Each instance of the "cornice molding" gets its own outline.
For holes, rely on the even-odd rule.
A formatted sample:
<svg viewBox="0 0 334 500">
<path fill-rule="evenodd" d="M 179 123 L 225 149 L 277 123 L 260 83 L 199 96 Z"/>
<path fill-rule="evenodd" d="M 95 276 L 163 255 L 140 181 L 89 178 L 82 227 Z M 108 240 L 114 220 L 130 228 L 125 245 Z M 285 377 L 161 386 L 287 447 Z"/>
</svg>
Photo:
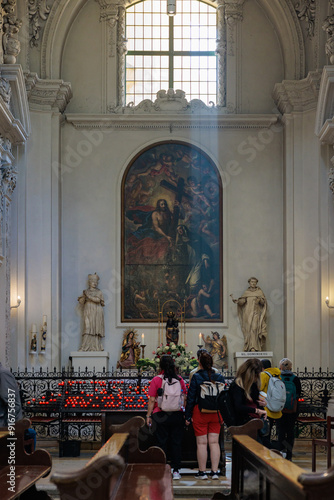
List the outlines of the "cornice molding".
<svg viewBox="0 0 334 500">
<path fill-rule="evenodd" d="M 66 114 L 66 121 L 78 129 L 87 128 L 97 128 L 101 129 L 105 128 L 118 129 L 135 129 L 139 130 L 144 129 L 168 129 L 171 131 L 174 129 L 250 129 L 269 128 L 278 121 L 278 115 L 271 114 L 265 115 L 210 115 L 206 114 L 200 115 L 183 115 L 177 114 L 161 115 L 143 114 L 133 115 L 122 115 L 74 114 Z"/>
<path fill-rule="evenodd" d="M 40 79 L 37 75 L 37 73 L 33 73 L 25 72 L 26 88 L 30 110 L 41 110 L 54 111 L 62 113 L 64 112 L 72 96 L 71 84 L 62 80 L 56 80 Z"/>
<path fill-rule="evenodd" d="M 300 112 L 315 109 L 317 105 L 320 86 L 321 74 L 320 70 L 309 73 L 305 79 L 301 80 L 285 80 L 281 83 L 275 85 L 273 93 L 273 98 L 277 107 L 282 114 L 296 112 Z"/>
<path fill-rule="evenodd" d="M 325 66 L 323 69 L 320 85 L 315 127 L 315 132 L 321 141 L 325 143 L 334 144 L 332 134 L 334 111 L 334 66 Z"/>
</svg>

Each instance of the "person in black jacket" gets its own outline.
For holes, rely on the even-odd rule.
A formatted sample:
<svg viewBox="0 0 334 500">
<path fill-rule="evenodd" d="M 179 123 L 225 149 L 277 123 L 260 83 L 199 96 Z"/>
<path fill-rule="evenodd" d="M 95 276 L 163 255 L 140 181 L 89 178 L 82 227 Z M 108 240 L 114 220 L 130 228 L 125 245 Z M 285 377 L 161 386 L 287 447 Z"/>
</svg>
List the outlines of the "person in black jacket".
<svg viewBox="0 0 334 500">
<path fill-rule="evenodd" d="M 212 469 L 210 474 L 212 479 L 219 479 L 218 469 L 220 454 L 219 436 L 221 428 L 221 424 L 218 416 L 218 412 L 212 413 L 201 413 L 198 406 L 198 401 L 200 396 L 201 384 L 205 381 L 216 381 L 224 383 L 225 381 L 222 375 L 214 372 L 212 364 L 213 364 L 212 356 L 207 352 L 202 352 L 199 358 L 199 370 L 192 377 L 188 392 L 186 408 L 185 410 L 186 426 L 192 422 L 196 438 L 197 448 L 197 455 L 199 470 L 195 477 L 198 479 L 207 479 L 206 469 L 207 459 L 207 447 L 209 443 L 211 464 Z"/>
<path fill-rule="evenodd" d="M 302 392 L 300 378 L 292 373 L 292 361 L 287 358 L 283 358 L 280 362 L 279 367 L 281 371 L 281 377 L 286 385 L 287 391 L 287 399 L 289 391 L 287 384 L 291 383 L 295 385 L 294 400 L 290 408 L 285 407 L 282 411 L 282 417 L 278 421 L 278 437 L 279 449 L 286 452 L 286 458 L 291 461 L 292 459 L 292 451 L 294 443 L 294 429 L 299 410 L 298 405 L 298 400 Z"/>
<path fill-rule="evenodd" d="M 259 393 L 261 381 L 262 364 L 258 358 L 251 358 L 244 362 L 237 371 L 236 378 L 231 384 L 229 390 L 236 420 L 236 426 L 242 425 L 254 418 L 267 418 L 266 412 L 261 406 L 261 402 L 259 399 Z"/>
</svg>

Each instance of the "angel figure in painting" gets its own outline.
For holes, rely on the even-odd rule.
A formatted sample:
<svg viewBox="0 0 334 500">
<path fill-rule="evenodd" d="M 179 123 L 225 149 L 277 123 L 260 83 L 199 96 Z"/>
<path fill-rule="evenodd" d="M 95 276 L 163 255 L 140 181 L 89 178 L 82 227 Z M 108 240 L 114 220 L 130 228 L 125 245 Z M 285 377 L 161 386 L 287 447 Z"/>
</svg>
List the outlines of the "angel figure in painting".
<svg viewBox="0 0 334 500">
<path fill-rule="evenodd" d="M 212 332 L 212 338 L 208 335 L 205 339 L 203 334 L 201 334 L 205 344 L 205 347 L 212 357 L 213 359 L 213 366 L 219 370 L 228 368 L 227 355 L 227 340 L 225 334 L 220 340 L 220 336 L 218 332 Z"/>
<path fill-rule="evenodd" d="M 136 364 L 140 356 L 140 342 L 137 342 L 137 331 L 132 329 L 127 329 L 125 332 L 123 337 L 122 348 L 120 359 L 117 364 L 117 368 L 136 368 Z"/>
<path fill-rule="evenodd" d="M 84 319 L 82 344 L 79 351 L 103 351 L 104 349 L 100 340 L 105 336 L 104 321 L 104 311 L 103 313 L 104 300 L 102 292 L 97 288 L 99 277 L 96 273 L 88 275 L 88 289 L 84 290 L 81 296 L 78 297 L 78 300 L 83 309 L 83 321 Z"/>
</svg>

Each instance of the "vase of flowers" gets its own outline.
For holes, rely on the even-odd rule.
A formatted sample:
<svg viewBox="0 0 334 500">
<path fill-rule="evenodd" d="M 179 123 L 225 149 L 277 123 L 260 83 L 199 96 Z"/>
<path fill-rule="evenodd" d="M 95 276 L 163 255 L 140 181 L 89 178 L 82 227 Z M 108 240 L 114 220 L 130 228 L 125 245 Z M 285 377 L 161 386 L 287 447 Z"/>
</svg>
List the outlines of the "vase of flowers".
<svg viewBox="0 0 334 500">
<path fill-rule="evenodd" d="M 189 374 L 190 371 L 198 366 L 198 362 L 193 355 L 192 351 L 187 352 L 186 350 L 187 344 L 176 344 L 172 342 L 165 345 L 161 344 L 155 351 L 153 351 L 154 358 L 143 358 L 138 360 L 137 364 L 137 368 L 145 370 L 149 369 L 158 370 L 161 356 L 166 354 L 171 356 L 174 360 L 179 373 L 185 374 Z"/>
</svg>

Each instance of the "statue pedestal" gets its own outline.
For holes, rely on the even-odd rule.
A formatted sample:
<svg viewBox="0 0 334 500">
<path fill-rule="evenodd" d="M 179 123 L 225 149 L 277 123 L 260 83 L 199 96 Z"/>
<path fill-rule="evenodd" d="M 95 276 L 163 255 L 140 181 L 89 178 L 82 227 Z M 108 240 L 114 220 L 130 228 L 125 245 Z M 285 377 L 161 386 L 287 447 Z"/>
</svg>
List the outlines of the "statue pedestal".
<svg viewBox="0 0 334 500">
<path fill-rule="evenodd" d="M 237 370 L 240 366 L 242 364 L 247 360 L 253 358 L 265 359 L 269 359 L 272 363 L 273 353 L 272 351 L 268 351 L 256 352 L 250 351 L 252 352 L 235 352 L 234 356 L 235 370 Z"/>
<path fill-rule="evenodd" d="M 88 352 L 80 351 L 72 351 L 69 357 L 72 367 L 75 372 L 81 371 L 82 372 L 86 370 L 86 366 L 88 371 L 102 372 L 104 367 L 106 372 L 107 370 L 108 372 L 109 353 L 104 351 L 86 351 Z"/>
</svg>

